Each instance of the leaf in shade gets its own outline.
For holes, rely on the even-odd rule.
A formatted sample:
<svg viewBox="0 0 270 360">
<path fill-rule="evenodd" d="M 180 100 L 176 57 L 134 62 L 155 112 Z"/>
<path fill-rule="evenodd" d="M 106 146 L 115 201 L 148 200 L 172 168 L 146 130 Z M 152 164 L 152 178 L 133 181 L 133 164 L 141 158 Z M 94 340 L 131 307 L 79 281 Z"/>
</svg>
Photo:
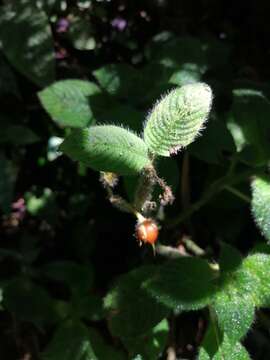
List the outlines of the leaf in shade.
<svg viewBox="0 0 270 360">
<path fill-rule="evenodd" d="M 6 5 L 1 7 L 0 30 L 0 40 L 2 47 L 4 53 L 12 65 L 19 71 L 39 86 L 44 86 L 54 81 L 55 75 L 55 66 L 54 49 L 52 33 L 50 26 L 49 21 L 45 12 L 29 2 L 23 1 Z"/>
</svg>

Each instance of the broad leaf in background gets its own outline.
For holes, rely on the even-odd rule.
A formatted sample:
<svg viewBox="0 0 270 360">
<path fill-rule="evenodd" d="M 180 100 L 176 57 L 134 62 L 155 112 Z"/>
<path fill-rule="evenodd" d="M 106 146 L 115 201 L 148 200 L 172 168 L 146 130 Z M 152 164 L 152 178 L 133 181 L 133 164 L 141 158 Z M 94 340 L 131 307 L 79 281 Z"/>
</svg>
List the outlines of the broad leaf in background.
<svg viewBox="0 0 270 360">
<path fill-rule="evenodd" d="M 144 139 L 151 152 L 155 154 L 168 157 L 193 142 L 196 136 L 198 136 L 210 112 L 212 103 L 212 92 L 209 86 L 203 83 L 196 83 L 194 84 L 189 84 L 173 90 L 163 98 L 156 104 L 148 117 L 144 131 Z"/>
<path fill-rule="evenodd" d="M 93 114 L 90 105 L 90 97 L 100 93 L 100 90 L 95 83 L 76 79 L 71 79 L 69 80 L 64 80 L 56 82 L 43 90 L 38 94 L 40 101 L 45 109 L 56 123 L 61 126 L 79 127 L 85 127 L 91 124 L 94 120 Z"/>
<path fill-rule="evenodd" d="M 15 181 L 16 181 L 17 171 L 14 166 L 12 162 L 4 157 L 0 152 L 0 208 L 4 213 L 8 213 L 9 212 L 11 208 L 11 204 L 13 197 L 13 193 Z"/>
<path fill-rule="evenodd" d="M 58 360 L 62 359 L 69 360 L 99 360 L 95 354 L 93 348 L 91 341 L 90 334 L 87 329 L 82 323 L 69 321 L 60 326 L 56 331 L 51 341 L 47 347 L 42 355 L 42 360 Z"/>
<path fill-rule="evenodd" d="M 16 278 L 7 282 L 3 291 L 3 305 L 7 310 L 15 315 L 18 320 L 25 322 L 33 322 L 37 327 L 43 326 L 46 324 L 51 324 L 57 321 L 57 315 L 54 308 L 54 302 L 45 289 L 39 286 L 34 284 L 27 279 L 23 278 Z"/>
<path fill-rule="evenodd" d="M 168 308 L 158 302 L 142 288 L 142 283 L 153 276 L 156 271 L 157 266 L 146 266 L 137 269 L 127 274 L 120 277 L 117 283 L 107 295 L 105 299 L 105 307 L 109 314 L 109 326 L 113 335 L 118 336 L 123 339 L 127 338 L 131 340 L 137 337 L 147 333 L 153 329 L 162 319 L 166 318 L 169 312 Z"/>
<path fill-rule="evenodd" d="M 123 128 L 111 125 L 106 125 L 102 126 L 94 126 L 89 128 L 74 130 L 64 141 L 60 147 L 61 152 L 62 151 L 73 159 L 79 161 L 92 168 L 99 171 L 107 171 L 116 173 L 120 175 L 131 175 L 140 172 L 145 166 L 150 164 L 150 160 L 147 153 L 147 148 L 143 140 L 131 132 Z"/>
<path fill-rule="evenodd" d="M 159 358 L 162 354 L 168 341 L 169 327 L 168 320 L 164 319 L 152 329 L 152 330 L 140 337 L 124 338 L 122 340 L 125 346 L 128 350 L 130 355 L 134 356 L 139 353 L 140 353 L 144 360 L 155 360 Z"/>
<path fill-rule="evenodd" d="M 270 241 L 270 176 L 265 176 L 263 177 L 256 177 L 252 182 L 252 202 L 251 206 L 254 219 L 257 225 L 265 238 Z"/>
<path fill-rule="evenodd" d="M 32 3 L 23 1 L 21 3 L 17 2 L 5 6 L 1 6 L 0 27 L 0 40 L 4 53 L 10 62 L 16 69 L 27 77 L 36 84 L 41 87 L 50 84 L 55 78 L 55 67 L 54 48 L 52 34 L 48 19 L 46 13 L 37 7 Z"/>
<path fill-rule="evenodd" d="M 270 116 L 270 103 L 260 91 L 249 89 L 236 89 L 233 93 L 234 98 L 233 99 L 232 109 L 228 115 L 227 125 L 233 137 L 238 152 L 240 152 L 240 159 L 247 163 L 256 166 L 261 166 L 266 164 L 270 155 L 268 134 L 270 130 L 270 125 L 268 120 Z"/>
<path fill-rule="evenodd" d="M 213 295 L 215 290 L 213 282 L 216 276 L 215 271 L 211 269 L 208 263 L 204 260 L 199 258 L 184 257 L 179 259 L 168 262 L 161 266 L 153 275 L 149 280 L 144 281 L 143 288 L 153 296 L 159 302 L 177 311 L 188 310 L 194 310 L 202 308 L 209 304 L 210 300 Z"/>
</svg>

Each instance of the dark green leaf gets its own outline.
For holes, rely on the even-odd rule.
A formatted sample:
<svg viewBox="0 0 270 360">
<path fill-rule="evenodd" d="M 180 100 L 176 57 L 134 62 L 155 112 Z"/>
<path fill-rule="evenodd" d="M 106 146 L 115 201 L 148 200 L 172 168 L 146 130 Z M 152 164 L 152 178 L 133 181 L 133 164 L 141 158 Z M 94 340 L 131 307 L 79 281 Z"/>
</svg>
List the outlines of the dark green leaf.
<svg viewBox="0 0 270 360">
<path fill-rule="evenodd" d="M 57 329 L 51 341 L 45 350 L 42 356 L 42 360 L 95 360 L 99 360 L 95 354 L 91 343 L 90 334 L 87 329 L 83 324 L 79 323 L 74 323 L 70 321 L 64 324 Z"/>
<path fill-rule="evenodd" d="M 13 199 L 13 193 L 17 172 L 14 166 L 11 161 L 7 160 L 4 156 L 0 154 L 0 208 L 3 212 L 7 213 L 10 212 L 12 199 Z"/>
<path fill-rule="evenodd" d="M 105 299 L 105 306 L 109 313 L 109 323 L 112 334 L 124 338 L 133 338 L 147 333 L 163 319 L 167 316 L 169 311 L 166 307 L 159 303 L 142 288 L 142 283 L 153 276 L 156 270 L 156 266 L 146 266 L 137 269 L 119 278 L 118 282 L 108 294 Z"/>
<path fill-rule="evenodd" d="M 172 261 L 165 264 L 154 274 L 152 278 L 144 282 L 143 286 L 156 300 L 165 305 L 178 311 L 185 310 L 193 310 L 205 307 L 209 302 L 214 293 L 213 279 L 216 277 L 215 272 L 210 267 L 206 261 L 198 258 L 185 257 Z"/>
<path fill-rule="evenodd" d="M 9 143 L 13 145 L 27 145 L 35 143 L 39 141 L 40 140 L 38 136 L 29 128 L 24 126 L 18 125 L 12 125 L 3 128 L 0 135 L 0 143 Z"/>
<path fill-rule="evenodd" d="M 13 4 L 1 7 L 0 32 L 0 39 L 4 53 L 12 64 L 16 69 L 38 85 L 41 86 L 47 85 L 53 81 L 55 77 L 55 65 L 53 39 L 48 19 L 45 13 L 34 5 L 25 2 L 17 3 L 13 2 Z"/>
</svg>

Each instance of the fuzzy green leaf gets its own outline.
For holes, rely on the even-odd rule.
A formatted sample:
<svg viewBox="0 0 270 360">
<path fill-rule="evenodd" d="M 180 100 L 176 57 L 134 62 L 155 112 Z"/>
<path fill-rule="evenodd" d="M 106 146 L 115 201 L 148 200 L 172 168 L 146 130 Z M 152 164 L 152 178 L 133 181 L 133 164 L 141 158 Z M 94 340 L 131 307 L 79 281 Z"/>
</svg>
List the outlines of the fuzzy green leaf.
<svg viewBox="0 0 270 360">
<path fill-rule="evenodd" d="M 223 331 L 228 334 L 231 343 L 233 344 L 240 340 L 247 332 L 251 325 L 254 319 L 255 306 L 252 299 L 251 294 L 247 293 L 238 292 L 237 285 L 237 281 L 234 285 L 232 282 L 228 282 L 228 284 L 222 286 L 219 292 L 215 295 L 213 307 L 214 307 L 218 320 L 220 326 Z"/>
<path fill-rule="evenodd" d="M 209 86 L 203 83 L 196 83 L 183 86 L 172 91 L 160 100 L 154 107 L 148 118 L 144 132 L 144 138 L 147 145 L 152 153 L 163 156 L 169 156 L 175 153 L 182 148 L 190 144 L 201 131 L 204 123 L 208 117 L 211 108 L 212 100 L 212 92 Z"/>
<path fill-rule="evenodd" d="M 160 302 L 165 305 L 178 311 L 185 310 L 193 310 L 205 307 L 210 301 L 210 299 L 214 292 L 213 281 L 216 273 L 211 269 L 206 261 L 198 258 L 191 258 L 182 258 L 166 263 L 154 274 L 152 279 L 148 280 L 144 284 L 145 289 Z"/>
<path fill-rule="evenodd" d="M 256 223 L 262 233 L 269 242 L 270 240 L 270 178 L 266 177 L 256 177 L 252 184 L 252 212 Z"/>
<path fill-rule="evenodd" d="M 230 343 L 229 338 L 228 338 L 225 333 L 223 341 L 216 352 L 212 355 L 207 346 L 207 345 L 211 344 L 211 345 L 216 342 L 216 335 L 214 331 L 212 331 L 211 334 L 211 338 L 209 337 L 210 333 L 208 332 L 208 336 L 207 343 L 209 344 L 203 344 L 200 350 L 198 360 L 250 360 L 250 357 L 248 353 L 244 347 L 238 342 L 233 344 Z"/>
<path fill-rule="evenodd" d="M 1 6 L 0 31 L 0 42 L 2 42 L 2 49 L 7 58 L 15 68 L 39 86 L 47 85 L 53 81 L 55 77 L 55 59 L 52 33 L 46 13 L 29 2 L 22 1 L 20 2 L 14 2 L 6 6 Z"/>
<path fill-rule="evenodd" d="M 270 267 L 270 255 L 266 254 L 255 254 L 247 257 L 243 262 L 243 270 L 249 275 L 250 279 L 249 283 L 252 290 L 252 294 L 254 302 L 257 307 L 270 307 L 270 283 L 269 279 Z"/>
<path fill-rule="evenodd" d="M 152 298 L 142 286 L 143 282 L 152 277 L 152 275 L 156 270 L 156 266 L 146 266 L 135 270 L 119 278 L 116 284 L 108 294 L 105 299 L 105 306 L 109 313 L 109 325 L 113 335 L 123 338 L 128 338 L 131 340 L 148 332 L 163 319 L 169 314 L 169 309 Z"/>
<path fill-rule="evenodd" d="M 74 160 L 80 161 L 95 170 L 113 172 L 122 175 L 131 175 L 140 172 L 145 166 L 150 164 L 150 160 L 147 153 L 147 148 L 143 140 L 131 132 L 123 128 L 111 125 L 105 125 L 103 126 L 95 126 L 85 129 L 74 130 L 65 140 L 61 146 L 60 149 Z"/>
<path fill-rule="evenodd" d="M 88 125 L 93 121 L 93 114 L 90 105 L 89 98 L 94 95 L 100 93 L 100 90 L 97 85 L 91 82 L 75 79 L 65 80 L 59 81 L 42 90 L 38 95 L 43 106 L 55 122 L 56 121 L 60 126 L 84 127 Z"/>
</svg>

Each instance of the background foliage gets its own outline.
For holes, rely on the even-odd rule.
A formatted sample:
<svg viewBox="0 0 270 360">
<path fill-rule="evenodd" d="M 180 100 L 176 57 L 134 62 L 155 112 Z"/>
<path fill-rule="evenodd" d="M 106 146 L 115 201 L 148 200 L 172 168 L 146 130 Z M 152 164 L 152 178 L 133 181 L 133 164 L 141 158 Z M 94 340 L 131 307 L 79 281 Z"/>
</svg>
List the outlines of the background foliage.
<svg viewBox="0 0 270 360">
<path fill-rule="evenodd" d="M 145 1 L 49 0 L 1 0 L 0 5 L 0 264 L 0 334 L 0 357 L 4 359 L 80 360 L 135 359 L 139 360 L 174 359 L 268 359 L 269 350 L 270 260 L 270 189 L 269 166 L 270 153 L 269 22 L 269 2 L 240 2 L 204 0 L 188 1 L 150 0 Z M 159 243 L 173 247 L 177 254 L 200 255 L 167 260 L 160 255 L 154 257 L 150 247 L 139 248 L 134 235 L 135 220 L 128 214 L 119 212 L 110 205 L 99 180 L 99 174 L 85 166 L 85 162 L 94 160 L 79 157 L 65 145 L 67 153 L 80 163 L 74 162 L 60 152 L 58 147 L 66 137 L 72 145 L 84 140 L 87 126 L 104 124 L 122 125 L 138 134 L 142 134 L 145 119 L 161 95 L 177 87 L 199 81 L 207 82 L 214 92 L 213 109 L 201 136 L 184 151 L 157 162 L 158 173 L 171 187 L 177 200 L 164 211 Z M 130 141 L 141 157 L 139 162 L 134 158 L 118 130 L 113 126 L 114 137 L 105 137 L 102 147 L 116 162 L 117 170 L 123 175 L 117 189 L 126 199 L 132 199 L 138 178 L 133 175 L 149 162 L 145 144 L 132 134 Z M 123 152 L 125 167 L 111 152 L 110 141 L 116 142 Z M 95 169 L 102 170 L 99 163 L 95 163 Z"/>
</svg>

